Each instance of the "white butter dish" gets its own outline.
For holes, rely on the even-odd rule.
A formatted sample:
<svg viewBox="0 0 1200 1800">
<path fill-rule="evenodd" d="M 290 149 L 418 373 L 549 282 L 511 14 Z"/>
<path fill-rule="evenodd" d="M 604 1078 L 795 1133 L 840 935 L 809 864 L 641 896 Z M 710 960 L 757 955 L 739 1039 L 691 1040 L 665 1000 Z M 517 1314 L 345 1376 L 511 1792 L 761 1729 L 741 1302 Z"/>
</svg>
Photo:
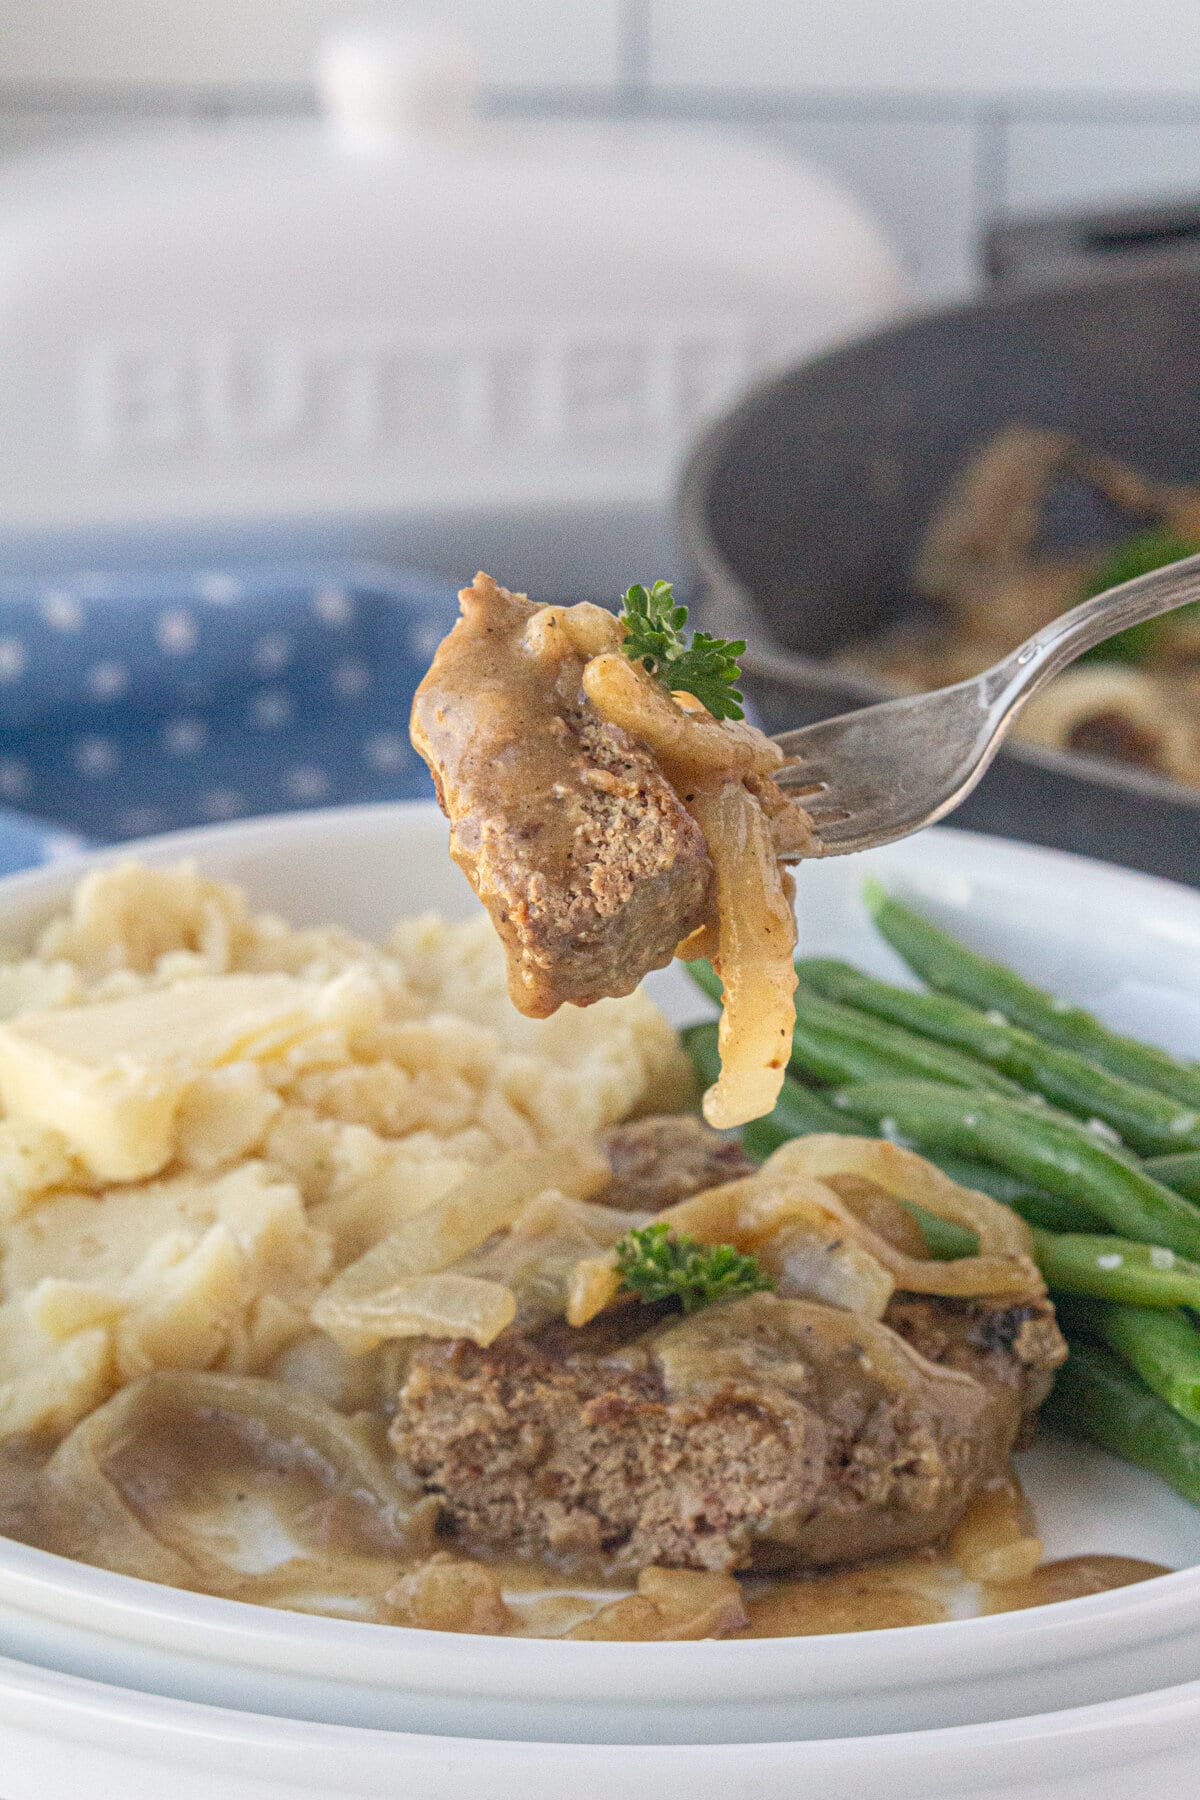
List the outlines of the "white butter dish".
<svg viewBox="0 0 1200 1800">
<path fill-rule="evenodd" d="M 23 544 L 247 527 L 268 534 L 319 521 L 326 551 L 340 538 L 462 576 L 489 560 L 515 584 L 607 595 L 647 571 L 630 559 L 667 554 L 667 513 L 679 453 L 697 427 L 757 377 L 893 316 L 906 296 L 896 260 L 869 219 L 830 179 L 740 133 L 651 123 L 484 120 L 475 113 L 470 56 L 453 36 L 374 30 L 328 45 L 317 70 L 324 111 L 316 119 L 194 124 L 26 156 L 0 171 L 0 512 L 8 539 Z"/>
</svg>

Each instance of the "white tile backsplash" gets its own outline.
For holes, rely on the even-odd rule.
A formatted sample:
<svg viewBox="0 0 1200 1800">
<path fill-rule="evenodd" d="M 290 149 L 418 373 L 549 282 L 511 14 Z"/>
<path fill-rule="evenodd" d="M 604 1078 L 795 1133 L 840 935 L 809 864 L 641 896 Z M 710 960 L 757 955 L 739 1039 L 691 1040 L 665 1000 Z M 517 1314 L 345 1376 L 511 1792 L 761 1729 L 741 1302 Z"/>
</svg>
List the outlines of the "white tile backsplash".
<svg viewBox="0 0 1200 1800">
<path fill-rule="evenodd" d="M 833 172 L 873 210 L 905 260 L 920 295 L 940 301 L 968 292 L 976 279 L 976 247 L 982 228 L 994 218 L 1200 192 L 1200 0 L 528 0 L 526 0 L 412 0 L 417 11 L 465 27 L 479 45 L 492 99 L 509 111 L 667 114 L 748 127 Z M 313 49 L 323 33 L 340 22 L 410 12 L 406 0 L 98 0 L 0 0 L 0 155 L 50 137 L 111 132 L 131 113 L 143 118 L 200 107 L 303 106 Z"/>
<path fill-rule="evenodd" d="M 651 0 L 650 80 L 668 86 L 791 88 L 810 92 L 1004 96 L 1015 93 L 1190 94 L 1200 81 L 1200 7 L 1195 0 L 834 0 Z"/>
<path fill-rule="evenodd" d="M 976 253 L 979 134 L 971 118 L 916 119 L 904 117 L 840 118 L 819 116 L 782 125 L 775 134 L 797 153 L 841 179 L 884 224 L 917 292 L 929 299 L 954 299 L 969 292 L 977 279 Z"/>
<path fill-rule="evenodd" d="M 178 112 L 139 107 L 134 114 L 115 107 L 102 110 L 62 107 L 6 106 L 0 101 L 0 156 L 11 156 L 55 142 L 105 137 L 151 126 L 158 120 L 168 122 L 178 118 Z"/>
<path fill-rule="evenodd" d="M 618 79 L 623 0 L 425 0 L 416 8 L 397 0 L 117 0 L 0 0 L 0 87 L 26 83 L 47 87 L 101 88 L 124 84 L 182 88 L 294 86 L 306 82 L 317 41 L 338 24 L 419 13 L 422 18 L 444 19 L 468 31 L 478 45 L 490 81 L 497 85 L 576 87 L 610 86 Z"/>
<path fill-rule="evenodd" d="M 1186 194 L 1200 195 L 1200 105 L 1192 119 L 1046 120 L 1017 116 L 1009 121 L 1001 207 L 1008 215 L 1114 204 Z"/>
</svg>

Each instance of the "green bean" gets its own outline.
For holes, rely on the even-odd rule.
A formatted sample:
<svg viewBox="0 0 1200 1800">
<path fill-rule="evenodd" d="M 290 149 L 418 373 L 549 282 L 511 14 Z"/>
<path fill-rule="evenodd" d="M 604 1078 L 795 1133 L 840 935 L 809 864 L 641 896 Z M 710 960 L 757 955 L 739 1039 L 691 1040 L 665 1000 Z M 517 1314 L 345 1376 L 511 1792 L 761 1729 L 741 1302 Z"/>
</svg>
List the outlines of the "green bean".
<svg viewBox="0 0 1200 1800">
<path fill-rule="evenodd" d="M 1086 1236 L 1033 1229 L 1034 1257 L 1049 1287 L 1065 1308 L 1078 1308 L 1077 1315 L 1068 1310 L 1066 1319 L 1091 1317 L 1091 1308 L 1184 1318 L 1180 1306 L 1200 1306 L 1200 1267 L 1159 1249 L 1109 1236 Z M 978 1251 L 978 1235 L 961 1225 L 945 1220 L 914 1203 L 904 1202 L 905 1208 L 920 1225 L 930 1257 L 945 1260 L 973 1255 Z M 1200 1371 L 1200 1337 L 1188 1326 L 1197 1344 L 1196 1365 Z M 1171 1267 L 1153 1259 L 1171 1256 Z"/>
<path fill-rule="evenodd" d="M 857 1128 L 853 1121 L 790 1078 L 786 1078 L 773 1112 L 743 1127 L 742 1143 L 747 1155 L 761 1161 L 781 1144 L 793 1138 L 819 1132 L 834 1132 L 840 1135 L 853 1135 Z M 698 1078 L 705 1087 L 716 1080 L 720 1064 L 717 1039 L 718 1028 L 715 1022 L 686 1027 L 680 1034 Z"/>
<path fill-rule="evenodd" d="M 953 1260 L 975 1254 L 978 1249 L 978 1235 L 967 1228 L 931 1212 L 913 1202 L 901 1202 L 904 1208 L 917 1222 L 921 1229 L 929 1256 L 938 1260 Z"/>
<path fill-rule="evenodd" d="M 1080 1202 L 1031 1188 L 1029 1183 L 995 1167 L 961 1158 L 917 1142 L 915 1148 L 961 1185 L 980 1191 L 1014 1208 L 1031 1224 L 1059 1232 L 1086 1232 L 1097 1228 L 1097 1215 Z M 795 1137 L 822 1131 L 854 1136 L 857 1124 L 799 1083 L 787 1077 L 775 1107 L 769 1115 L 752 1122 L 742 1129 L 741 1140 L 747 1155 L 762 1161 L 779 1145 Z M 700 1082 L 705 1088 L 716 1081 L 720 1066 L 716 1022 L 685 1028 L 681 1035 Z"/>
<path fill-rule="evenodd" d="M 1189 1199 L 1200 1202 L 1200 1152 L 1184 1152 L 1179 1154 L 1156 1157 L 1147 1162 L 1147 1169 L 1157 1179 Z"/>
<path fill-rule="evenodd" d="M 988 1011 L 993 1009 L 1039 1037 L 1075 1051 L 1114 1074 L 1177 1099 L 1189 1108 L 1200 1109 L 1200 1065 L 1178 1059 L 1161 1050 L 1110 1030 L 1091 1014 L 1025 981 L 1002 964 L 978 954 L 888 894 L 873 879 L 864 885 L 864 900 L 881 934 L 928 985 Z"/>
<path fill-rule="evenodd" d="M 1064 1232 L 1086 1232 L 1099 1230 L 1102 1225 L 1093 1211 L 1078 1201 L 1031 1187 L 1029 1183 L 997 1168 L 939 1150 L 927 1156 L 958 1184 L 985 1194 L 1017 1210 L 1028 1222 L 1050 1230 Z M 918 1145 L 920 1154 L 927 1153 Z"/>
<path fill-rule="evenodd" d="M 1017 1085 L 976 1059 L 932 1043 L 913 1034 L 799 989 L 795 996 L 796 1013 L 791 1066 L 803 1074 L 829 1084 L 909 1077 L 943 1082 L 973 1091 L 1021 1093 Z"/>
<path fill-rule="evenodd" d="M 1142 1307 L 1161 1308 L 1200 1307 L 1200 1263 L 1189 1261 L 1164 1248 L 1106 1235 L 1057 1234 L 1034 1228 L 1035 1258 L 1051 1290 Z"/>
<path fill-rule="evenodd" d="M 1008 1204 L 1032 1227 L 1060 1235 L 1098 1235 L 1104 1232 L 1104 1223 L 1096 1214 L 1076 1200 L 1063 1196 L 1027 1190 L 1002 1203 Z"/>
<path fill-rule="evenodd" d="M 1028 1183 L 990 1165 L 940 1151 L 936 1159 L 939 1167 L 960 1185 L 986 1194 L 1009 1205 L 1017 1198 L 1033 1192 Z"/>
<path fill-rule="evenodd" d="M 1141 1242 L 1165 1246 L 1182 1255 L 1200 1259 L 1200 1210 L 1100 1141 L 1088 1128 L 1034 1101 L 988 1094 L 966 1095 L 960 1090 L 931 1083 L 896 1081 L 845 1087 L 835 1097 L 835 1104 L 888 1136 L 897 1136 L 936 1154 L 948 1152 L 991 1163 L 1039 1188 L 1088 1206 L 1117 1233 Z"/>
<path fill-rule="evenodd" d="M 683 962 L 684 969 L 693 982 L 710 998 L 719 1004 L 723 998 L 723 985 L 708 959 L 696 959 Z"/>
<path fill-rule="evenodd" d="M 959 1160 L 940 1153 L 932 1155 L 922 1152 L 933 1163 L 961 1185 L 972 1187 L 1010 1207 L 1032 1227 L 1058 1235 L 1095 1235 L 1100 1224 L 1095 1215 L 1077 1202 L 1015 1184 L 1009 1193 L 992 1193 L 991 1189 L 978 1182 L 962 1181 Z"/>
<path fill-rule="evenodd" d="M 795 1138 L 816 1133 L 831 1132 L 841 1135 L 855 1135 L 855 1128 L 845 1114 L 836 1112 L 817 1096 L 790 1078 L 786 1078 L 772 1112 L 748 1124 L 742 1129 L 741 1140 L 746 1154 L 759 1162 L 782 1144 Z"/>
<path fill-rule="evenodd" d="M 1147 1387 L 1192 1424 L 1200 1427 L 1200 1335 L 1189 1315 L 1177 1309 L 1155 1308 L 1124 1304 L 1068 1301 L 1060 1311 L 1060 1320 L 1072 1333 L 1086 1332 L 1101 1340 L 1139 1374 Z"/>
<path fill-rule="evenodd" d="M 959 1185 L 985 1194 L 1017 1211 L 1028 1223 L 1053 1231 L 1065 1233 L 1089 1233 L 1102 1229 L 1102 1222 L 1092 1210 L 1079 1201 L 1032 1187 L 1028 1182 L 992 1166 L 940 1150 L 930 1152 L 918 1144 L 917 1149 Z"/>
<path fill-rule="evenodd" d="M 913 1076 L 986 1091 L 1021 1092 L 1018 1085 L 977 1059 L 941 1047 L 910 1032 L 881 1023 L 849 1007 L 838 1006 L 800 988 L 795 995 L 796 1016 L 791 1063 L 795 1071 L 824 1084 Z M 724 989 L 708 961 L 686 963 L 688 974 L 707 995 L 719 1002 Z"/>
<path fill-rule="evenodd" d="M 705 1088 L 712 1085 L 718 1077 L 720 1066 L 718 1043 L 718 1024 L 714 1021 L 685 1027 L 680 1033 L 681 1040 L 701 1086 Z"/>
<path fill-rule="evenodd" d="M 1200 1504 L 1200 1432 L 1186 1421 L 1105 1348 L 1076 1342 L 1044 1408 L 1044 1416 L 1067 1435 L 1097 1443 L 1117 1456 L 1154 1472 L 1191 1502 Z"/>
<path fill-rule="evenodd" d="M 827 998 L 971 1056 L 1086 1121 L 1097 1117 L 1119 1133 L 1124 1142 L 1144 1156 L 1200 1147 L 1200 1115 L 1159 1092 L 1113 1074 L 1087 1058 L 945 995 L 916 993 L 866 976 L 847 964 L 822 958 L 799 963 L 800 980 Z"/>
</svg>

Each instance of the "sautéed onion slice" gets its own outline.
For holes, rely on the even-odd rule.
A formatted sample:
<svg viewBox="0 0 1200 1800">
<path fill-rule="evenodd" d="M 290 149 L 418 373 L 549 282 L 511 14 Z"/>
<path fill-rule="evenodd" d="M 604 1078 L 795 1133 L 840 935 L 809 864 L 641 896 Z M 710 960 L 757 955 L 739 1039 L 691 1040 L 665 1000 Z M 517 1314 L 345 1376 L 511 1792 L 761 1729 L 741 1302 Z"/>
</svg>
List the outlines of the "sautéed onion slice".
<svg viewBox="0 0 1200 1800">
<path fill-rule="evenodd" d="M 367 1429 L 310 1396 L 268 1379 L 195 1372 L 155 1372 L 130 1385 L 72 1430 L 46 1465 L 42 1482 L 47 1534 L 43 1547 L 116 1572 L 187 1588 L 231 1595 L 253 1583 L 228 1532 L 204 1529 L 194 1501 L 213 1465 L 207 1451 L 223 1448 L 224 1464 L 290 1500 L 288 1522 L 303 1541 L 299 1553 L 306 1561 L 345 1549 L 387 1560 L 391 1568 L 431 1547 L 434 1504 L 406 1488 L 372 1446 Z"/>
</svg>

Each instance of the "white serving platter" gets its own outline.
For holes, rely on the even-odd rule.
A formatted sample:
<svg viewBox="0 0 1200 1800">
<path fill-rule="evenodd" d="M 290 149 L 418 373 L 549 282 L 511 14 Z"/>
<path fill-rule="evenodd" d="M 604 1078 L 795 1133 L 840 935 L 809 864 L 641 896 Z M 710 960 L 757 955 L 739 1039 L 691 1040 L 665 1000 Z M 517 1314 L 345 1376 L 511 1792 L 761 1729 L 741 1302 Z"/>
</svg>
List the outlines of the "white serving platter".
<svg viewBox="0 0 1200 1800">
<path fill-rule="evenodd" d="M 690 1644 L 633 1645 L 460 1637 L 277 1612 L 133 1581 L 0 1540 L 0 1652 L 30 1667 L 159 1696 L 319 1725 L 517 1742 L 674 1745 L 815 1741 L 971 1726 L 1111 1702 L 1200 1679 L 1200 1514 L 1154 1479 L 1079 1446 L 1043 1443 L 1023 1469 L 1051 1555 L 1104 1550 L 1164 1562 L 1179 1572 L 1135 1587 L 1027 1612 L 852 1636 Z M 869 856 L 807 865 L 799 874 L 802 949 L 844 955 L 886 974 L 898 968 L 871 932 L 857 894 L 868 869 L 914 897 L 978 946 L 1010 956 L 1026 973 L 1181 1051 L 1200 1056 L 1200 893 L 1064 855 L 941 830 Z M 133 853 L 158 863 L 194 856 L 209 873 L 243 882 L 253 901 L 306 924 L 336 920 L 365 935 L 381 936 L 399 915 L 430 908 L 465 917 L 476 904 L 445 852 L 445 824 L 432 806 L 410 804 L 298 815 L 192 832 L 0 882 L 0 939 L 19 945 L 68 892 L 83 866 Z M 679 1023 L 704 1010 L 678 970 L 652 977 L 654 994 Z M 65 1789 L 15 1787 L 0 1756 L 0 1796 L 14 1800 Z M 963 1788 L 963 1792 L 1067 1794 L 1084 1788 Z M 325 1793 L 321 1786 L 260 1791 Z"/>
<path fill-rule="evenodd" d="M 282 1720 L 117 1689 L 0 1660 L 0 1779 L 7 1800 L 288 1800 L 565 1800 L 796 1800 L 798 1794 L 828 1800 L 1147 1800 L 1195 1800 L 1200 1683 L 1183 1684 L 1159 1693 L 995 1724 L 819 1741 L 686 1745 L 623 1745 L 527 1742 L 394 1732 Z"/>
</svg>

